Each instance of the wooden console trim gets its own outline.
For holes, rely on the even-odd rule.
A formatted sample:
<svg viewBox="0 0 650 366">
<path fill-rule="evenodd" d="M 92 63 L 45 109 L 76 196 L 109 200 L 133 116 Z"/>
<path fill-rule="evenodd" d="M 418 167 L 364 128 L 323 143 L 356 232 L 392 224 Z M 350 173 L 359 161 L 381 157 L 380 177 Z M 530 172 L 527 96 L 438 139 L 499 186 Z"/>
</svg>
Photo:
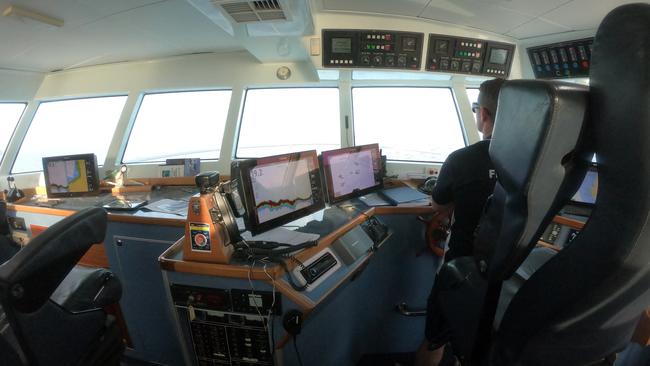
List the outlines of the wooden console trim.
<svg viewBox="0 0 650 366">
<path fill-rule="evenodd" d="M 154 225 L 177 227 L 185 227 L 186 220 L 183 218 L 173 219 L 175 218 L 163 218 L 147 217 L 132 215 L 124 215 L 112 213 L 108 213 L 108 221 L 115 222 L 129 223 L 133 224 Z"/>
<path fill-rule="evenodd" d="M 176 255 L 182 251 L 183 247 L 184 236 L 183 236 L 159 256 L 158 260 L 162 269 L 169 271 L 221 277 L 247 279 L 250 272 L 250 278 L 257 280 L 268 280 L 268 277 L 262 268 L 254 268 L 251 270 L 249 266 L 242 266 L 226 264 L 220 264 L 172 259 L 171 257 Z M 277 279 L 283 271 L 279 266 L 275 265 L 267 268 L 267 272 L 272 278 Z"/>
<path fill-rule="evenodd" d="M 109 261 L 106 252 L 105 247 L 103 243 L 96 243 L 98 244 L 93 244 L 79 261 L 78 264 L 90 267 L 94 267 L 110 269 Z M 48 227 L 37 225 L 31 224 L 30 229 L 32 238 L 36 237 L 47 229 Z"/>
<path fill-rule="evenodd" d="M 393 215 L 400 214 L 421 215 L 432 214 L 436 211 L 430 206 L 415 206 L 411 207 L 391 206 L 380 206 L 374 208 L 374 215 Z"/>
<path fill-rule="evenodd" d="M 44 207 L 31 206 L 16 204 L 8 204 L 7 207 L 8 210 L 12 210 L 18 212 L 24 212 L 40 214 L 56 216 L 63 216 L 63 217 L 71 215 L 75 213 L 75 211 L 58 209 L 54 208 Z"/>
<path fill-rule="evenodd" d="M 585 223 L 584 223 L 580 221 L 561 216 L 556 215 L 553 220 L 553 222 L 579 230 L 583 229 Z"/>
</svg>

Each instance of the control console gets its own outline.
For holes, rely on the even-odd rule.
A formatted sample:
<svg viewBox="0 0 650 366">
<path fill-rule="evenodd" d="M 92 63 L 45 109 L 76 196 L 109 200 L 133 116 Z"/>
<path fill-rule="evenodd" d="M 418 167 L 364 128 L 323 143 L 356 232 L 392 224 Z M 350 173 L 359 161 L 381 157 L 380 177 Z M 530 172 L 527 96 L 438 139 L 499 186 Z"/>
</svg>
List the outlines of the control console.
<svg viewBox="0 0 650 366">
<path fill-rule="evenodd" d="M 266 291 L 255 291 L 240 289 L 220 289 L 181 285 L 172 285 L 170 289 L 173 301 L 186 337 L 191 340 L 191 345 L 194 352 L 194 362 L 198 365 L 274 365 L 269 332 L 267 331 L 271 312 L 279 316 L 281 299 L 279 294 L 275 294 L 275 303 L 273 293 Z"/>
<path fill-rule="evenodd" d="M 424 33 L 419 33 L 377 30 L 330 30 L 326 29 L 322 31 L 323 46 L 322 67 L 347 68 L 377 68 L 400 69 L 411 69 L 416 70 L 420 69 L 423 47 Z"/>
<path fill-rule="evenodd" d="M 536 78 L 541 79 L 576 78 L 577 77 L 588 77 L 590 68 L 593 38 L 585 39 L 532 47 L 527 49 L 530 61 Z"/>
<path fill-rule="evenodd" d="M 501 77 L 505 78 L 509 75 L 515 49 L 515 45 L 490 41 L 436 34 L 430 34 L 427 53 L 426 70 L 476 75 L 483 75 Z"/>
</svg>

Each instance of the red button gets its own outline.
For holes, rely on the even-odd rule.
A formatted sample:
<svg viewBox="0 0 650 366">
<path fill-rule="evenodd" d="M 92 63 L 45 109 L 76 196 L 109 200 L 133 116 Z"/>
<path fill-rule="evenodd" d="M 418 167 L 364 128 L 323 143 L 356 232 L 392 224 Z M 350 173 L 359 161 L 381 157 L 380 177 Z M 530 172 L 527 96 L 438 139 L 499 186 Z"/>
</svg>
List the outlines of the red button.
<svg viewBox="0 0 650 366">
<path fill-rule="evenodd" d="M 585 69 L 589 67 L 589 62 L 585 60 L 583 62 L 582 60 L 582 64 L 581 62 L 583 68 L 585 68 Z"/>
</svg>

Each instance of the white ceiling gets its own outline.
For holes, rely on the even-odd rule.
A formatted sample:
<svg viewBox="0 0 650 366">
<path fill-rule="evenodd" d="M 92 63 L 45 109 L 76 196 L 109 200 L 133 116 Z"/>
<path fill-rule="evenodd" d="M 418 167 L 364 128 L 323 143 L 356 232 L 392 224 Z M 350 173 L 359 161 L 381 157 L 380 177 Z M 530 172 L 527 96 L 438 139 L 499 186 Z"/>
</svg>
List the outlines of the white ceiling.
<svg viewBox="0 0 650 366">
<path fill-rule="evenodd" d="M 247 49 L 255 54 L 248 39 L 242 39 L 240 34 L 231 35 L 189 3 L 206 0 L 0 0 L 0 12 L 10 5 L 18 5 L 65 21 L 65 25 L 59 28 L 32 21 L 0 16 L 0 68 L 43 72 L 116 62 L 149 59 L 199 52 L 220 52 Z M 618 0 L 291 0 L 319 4 L 322 11 L 338 11 L 407 16 L 456 24 L 522 39 L 545 35 L 596 28 L 606 13 L 618 5 L 638 1 Z"/>
<path fill-rule="evenodd" d="M 523 39 L 572 31 L 595 29 L 609 11 L 622 4 L 638 2 L 640 0 L 322 0 L 322 9 L 332 11 L 344 11 L 401 15 L 456 24 L 504 35 L 519 39 Z"/>
<path fill-rule="evenodd" d="M 0 0 L 0 12 L 11 4 L 21 6 L 55 18 L 63 19 L 65 23 L 61 29 L 28 20 L 0 16 L 0 68 L 33 71 L 47 71 L 131 60 L 148 59 L 190 53 L 235 50 L 243 48 L 237 40 L 225 32 L 184 0 L 18 0 L 12 1 Z"/>
</svg>

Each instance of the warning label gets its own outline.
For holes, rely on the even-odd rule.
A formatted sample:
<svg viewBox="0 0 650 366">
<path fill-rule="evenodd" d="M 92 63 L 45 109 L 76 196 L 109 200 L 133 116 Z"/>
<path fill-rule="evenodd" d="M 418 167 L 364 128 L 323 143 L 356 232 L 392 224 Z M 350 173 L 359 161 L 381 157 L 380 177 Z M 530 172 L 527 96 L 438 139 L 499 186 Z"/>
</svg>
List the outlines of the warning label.
<svg viewBox="0 0 650 366">
<path fill-rule="evenodd" d="M 211 246 L 209 224 L 197 223 L 190 223 L 191 246 L 193 251 L 203 251 L 208 252 L 211 250 Z"/>
</svg>

